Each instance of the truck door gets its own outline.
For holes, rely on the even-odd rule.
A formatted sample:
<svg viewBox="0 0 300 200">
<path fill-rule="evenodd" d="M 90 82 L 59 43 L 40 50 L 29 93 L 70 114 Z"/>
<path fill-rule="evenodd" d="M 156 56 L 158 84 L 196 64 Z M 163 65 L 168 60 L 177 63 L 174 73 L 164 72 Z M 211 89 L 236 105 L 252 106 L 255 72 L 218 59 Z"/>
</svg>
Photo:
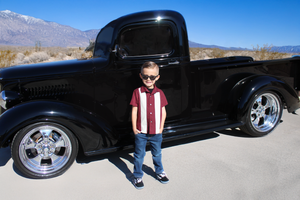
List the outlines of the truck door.
<svg viewBox="0 0 300 200">
<path fill-rule="evenodd" d="M 120 126 L 127 126 L 131 121 L 131 109 L 130 102 L 133 90 L 139 87 L 143 84 L 139 76 L 140 70 L 143 63 L 150 60 L 156 62 L 160 68 L 160 78 L 156 84 L 165 94 L 169 103 L 167 107 L 167 119 L 166 123 L 170 123 L 177 120 L 180 120 L 185 117 L 186 113 L 188 98 L 187 82 L 186 69 L 184 65 L 180 63 L 180 58 L 176 56 L 175 51 L 176 44 L 175 42 L 176 34 L 174 26 L 170 21 L 165 23 L 156 24 L 146 23 L 141 23 L 128 26 L 121 30 L 116 46 L 116 58 L 114 64 L 111 69 L 109 69 L 111 75 L 110 79 L 114 83 L 115 105 L 114 104 L 115 115 L 117 122 Z"/>
</svg>

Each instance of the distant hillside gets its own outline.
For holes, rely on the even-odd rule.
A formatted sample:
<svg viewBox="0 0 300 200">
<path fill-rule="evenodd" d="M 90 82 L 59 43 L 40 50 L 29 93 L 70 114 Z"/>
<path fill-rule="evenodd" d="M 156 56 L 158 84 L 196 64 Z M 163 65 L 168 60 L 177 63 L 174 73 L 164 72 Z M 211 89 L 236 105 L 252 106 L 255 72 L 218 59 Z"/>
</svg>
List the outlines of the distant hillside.
<svg viewBox="0 0 300 200">
<path fill-rule="evenodd" d="M 192 48 L 218 48 L 224 50 L 245 50 L 250 51 L 254 49 L 239 48 L 233 47 L 231 47 L 229 48 L 220 46 L 212 45 L 205 45 L 189 41 L 189 46 Z M 300 53 L 300 46 L 283 46 L 279 47 L 275 46 L 270 49 L 275 52 L 286 53 Z"/>
<path fill-rule="evenodd" d="M 100 30 L 95 30 L 83 31 L 73 28 L 69 26 L 59 24 L 54 22 L 50 22 L 39 19 L 32 17 L 19 14 L 7 10 L 5 11 L 0 11 L 0 44 L 5 45 L 34 46 L 37 41 L 41 42 L 41 45 L 45 47 L 51 46 L 72 47 L 84 47 L 88 46 L 90 39 L 94 39 L 99 31 Z"/>
<path fill-rule="evenodd" d="M 272 50 L 277 52 L 290 53 L 300 53 L 300 45 L 298 46 L 284 46 L 278 47 L 276 46 L 272 47 Z"/>
<path fill-rule="evenodd" d="M 0 45 L 7 45 L 30 46 L 34 46 L 36 42 L 40 42 L 42 47 L 50 47 L 54 46 L 67 47 L 88 47 L 90 39 L 95 39 L 100 29 L 95 29 L 91 30 L 83 31 L 64 25 L 39 19 L 29 16 L 23 15 L 6 10 L 7 11 L 0 11 Z M 189 44 L 190 47 L 209 48 L 218 48 L 224 50 L 248 50 L 250 49 L 232 47 L 228 48 L 214 45 L 206 45 L 200 44 L 190 41 Z M 300 46 L 284 46 L 282 47 L 274 47 L 271 49 L 278 52 L 293 53 L 300 53 Z"/>
<path fill-rule="evenodd" d="M 189 47 L 192 48 L 218 48 L 224 50 L 248 50 L 250 49 L 242 48 L 231 47 L 229 48 L 215 45 L 208 45 L 200 44 L 195 42 L 189 41 Z"/>
</svg>

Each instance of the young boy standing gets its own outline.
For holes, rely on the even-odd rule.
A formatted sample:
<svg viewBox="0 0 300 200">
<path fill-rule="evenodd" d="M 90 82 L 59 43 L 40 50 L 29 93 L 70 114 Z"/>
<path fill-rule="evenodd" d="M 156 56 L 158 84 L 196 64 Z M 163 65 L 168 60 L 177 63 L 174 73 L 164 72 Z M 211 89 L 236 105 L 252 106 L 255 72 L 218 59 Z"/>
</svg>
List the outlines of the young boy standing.
<svg viewBox="0 0 300 200">
<path fill-rule="evenodd" d="M 163 91 L 156 87 L 155 82 L 160 78 L 158 65 L 155 63 L 150 61 L 143 64 L 141 68 L 140 77 L 145 85 L 134 90 L 130 104 L 132 107 L 132 128 L 135 135 L 134 169 L 134 178 L 132 181 L 133 185 L 138 189 L 142 189 L 144 186 L 142 179 L 143 175 L 142 167 L 146 150 L 146 144 L 149 142 L 156 174 L 157 174 L 157 179 L 162 183 L 168 183 L 169 181 L 162 165 L 161 153 L 162 133 L 166 117 L 166 111 L 165 107 L 168 103 L 164 94 Z"/>
</svg>

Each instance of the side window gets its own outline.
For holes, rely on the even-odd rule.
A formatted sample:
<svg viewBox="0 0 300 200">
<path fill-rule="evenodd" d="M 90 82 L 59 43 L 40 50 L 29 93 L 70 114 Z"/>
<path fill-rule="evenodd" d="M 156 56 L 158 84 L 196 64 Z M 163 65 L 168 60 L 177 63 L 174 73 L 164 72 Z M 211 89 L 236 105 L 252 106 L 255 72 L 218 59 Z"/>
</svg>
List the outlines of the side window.
<svg viewBox="0 0 300 200">
<path fill-rule="evenodd" d="M 123 57 L 134 56 L 154 55 L 161 54 L 170 54 L 173 49 L 173 43 L 174 41 L 172 29 L 169 25 L 161 25 L 157 26 L 153 26 L 137 27 L 128 28 L 122 31 L 119 40 L 120 44 L 120 50 L 119 54 Z"/>
<path fill-rule="evenodd" d="M 96 40 L 95 48 L 94 51 L 94 55 L 97 57 L 104 57 L 104 58 L 108 57 L 109 53 L 109 47 L 110 47 L 114 28 L 110 26 L 107 27 L 103 28 L 100 32 Z"/>
</svg>

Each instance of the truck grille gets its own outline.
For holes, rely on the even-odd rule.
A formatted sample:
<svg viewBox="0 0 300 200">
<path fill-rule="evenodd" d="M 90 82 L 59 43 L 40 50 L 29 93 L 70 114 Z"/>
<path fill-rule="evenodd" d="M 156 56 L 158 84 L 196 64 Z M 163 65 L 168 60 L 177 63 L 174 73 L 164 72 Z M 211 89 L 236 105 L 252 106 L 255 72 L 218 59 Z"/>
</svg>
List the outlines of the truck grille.
<svg viewBox="0 0 300 200">
<path fill-rule="evenodd" d="M 28 97 L 32 99 L 34 98 L 49 97 L 53 97 L 63 95 L 70 94 L 74 92 L 74 87 L 70 84 L 63 84 L 61 85 L 53 85 L 49 86 L 35 87 L 29 88 L 27 89 L 28 95 Z"/>
</svg>

